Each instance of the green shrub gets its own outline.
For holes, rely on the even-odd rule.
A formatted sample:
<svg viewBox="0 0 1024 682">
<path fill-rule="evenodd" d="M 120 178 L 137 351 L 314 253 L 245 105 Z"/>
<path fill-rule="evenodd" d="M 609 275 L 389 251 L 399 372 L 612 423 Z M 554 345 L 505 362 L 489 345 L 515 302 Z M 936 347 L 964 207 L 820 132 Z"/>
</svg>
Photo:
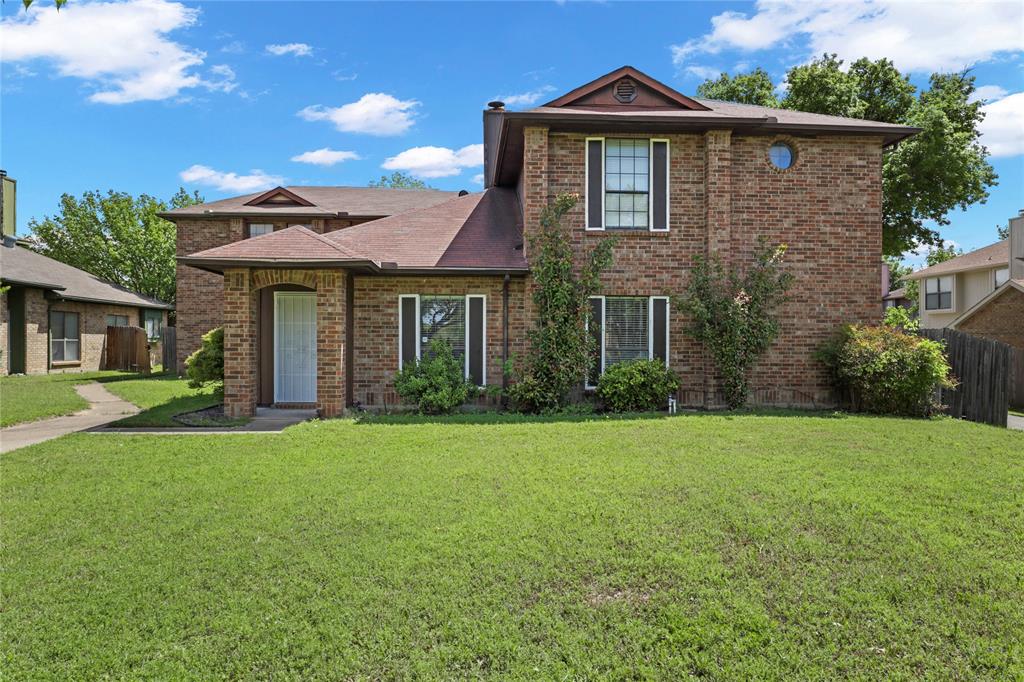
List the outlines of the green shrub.
<svg viewBox="0 0 1024 682">
<path fill-rule="evenodd" d="M 222 383 L 224 378 L 224 334 L 222 326 L 203 334 L 200 348 L 186 359 L 186 375 L 189 381 L 188 385 L 192 388 L 200 388 L 208 384 Z"/>
<path fill-rule="evenodd" d="M 397 393 L 407 402 L 416 404 L 419 411 L 424 414 L 442 414 L 451 412 L 463 404 L 478 389 L 464 378 L 463 360 L 455 358 L 450 343 L 436 338 L 431 344 L 428 353 L 421 359 L 407 363 L 395 377 L 394 383 Z"/>
<path fill-rule="evenodd" d="M 545 414 L 557 411 L 563 402 L 561 393 L 554 388 L 551 382 L 541 381 L 535 374 L 527 374 L 508 386 L 507 395 L 513 407 L 516 411 L 534 414 Z"/>
<path fill-rule="evenodd" d="M 835 386 L 851 403 L 854 409 L 873 413 L 909 416 L 927 416 L 942 408 L 936 400 L 936 388 L 955 388 L 956 382 L 952 376 L 942 343 L 906 333 L 898 328 L 883 326 L 874 327 L 854 325 L 846 327 L 818 353 L 818 357 L 828 368 Z"/>
<path fill-rule="evenodd" d="M 886 327 L 897 328 L 909 332 L 916 332 L 919 328 L 919 320 L 911 315 L 910 310 L 901 306 L 897 306 L 886 309 L 884 316 L 883 323 Z"/>
<path fill-rule="evenodd" d="M 598 381 L 597 393 L 607 409 L 617 412 L 633 412 L 659 410 L 667 407 L 667 398 L 679 389 L 679 378 L 659 360 L 644 360 L 617 363 L 607 368 Z"/>
</svg>

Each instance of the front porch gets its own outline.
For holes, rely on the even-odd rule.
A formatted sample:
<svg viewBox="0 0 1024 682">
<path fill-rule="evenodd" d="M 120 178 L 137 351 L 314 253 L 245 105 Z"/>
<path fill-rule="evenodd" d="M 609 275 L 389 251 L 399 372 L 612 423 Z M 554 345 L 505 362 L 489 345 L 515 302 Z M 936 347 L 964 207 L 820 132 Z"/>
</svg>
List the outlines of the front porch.
<svg viewBox="0 0 1024 682">
<path fill-rule="evenodd" d="M 351 273 L 344 268 L 314 269 L 232 268 L 224 270 L 224 391 L 225 413 L 230 416 L 254 416 L 257 406 L 315 407 L 321 417 L 338 417 L 351 402 L 350 345 Z"/>
</svg>

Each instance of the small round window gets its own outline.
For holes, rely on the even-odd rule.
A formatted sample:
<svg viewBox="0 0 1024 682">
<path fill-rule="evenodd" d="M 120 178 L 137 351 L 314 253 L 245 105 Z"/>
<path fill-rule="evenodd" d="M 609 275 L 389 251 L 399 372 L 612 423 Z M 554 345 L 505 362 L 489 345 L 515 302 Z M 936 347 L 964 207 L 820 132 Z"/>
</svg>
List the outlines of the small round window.
<svg viewBox="0 0 1024 682">
<path fill-rule="evenodd" d="M 773 143 L 769 150 L 769 159 L 772 165 L 779 169 L 784 170 L 792 166 L 795 156 L 794 150 L 787 144 L 780 142 Z"/>
</svg>

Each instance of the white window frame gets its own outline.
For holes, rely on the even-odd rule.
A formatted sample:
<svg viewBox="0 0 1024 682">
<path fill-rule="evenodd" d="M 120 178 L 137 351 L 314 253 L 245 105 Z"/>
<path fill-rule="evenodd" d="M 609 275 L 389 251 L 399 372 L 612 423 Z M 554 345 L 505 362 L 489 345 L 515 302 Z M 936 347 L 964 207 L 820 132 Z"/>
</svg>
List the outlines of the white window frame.
<svg viewBox="0 0 1024 682">
<path fill-rule="evenodd" d="M 648 318 L 647 322 L 648 330 L 648 360 L 653 359 L 653 309 L 655 300 L 662 300 L 666 302 L 666 313 L 665 336 L 666 351 L 665 366 L 670 367 L 670 304 L 670 297 L 664 296 L 648 296 Z M 600 358 L 600 375 L 606 371 L 606 300 L 608 296 L 600 295 L 588 297 L 588 302 L 594 300 L 601 300 L 601 319 Z M 585 379 L 584 386 L 585 390 L 596 390 L 596 385 L 589 384 L 589 374 Z M 644 298 L 641 296 L 621 296 L 621 298 Z M 589 335 L 589 318 L 585 329 Z M 615 295 L 610 298 L 620 298 Z"/>
<path fill-rule="evenodd" d="M 923 292 L 924 300 L 922 301 L 925 312 L 940 313 L 956 311 L 957 301 L 957 273 L 952 273 L 948 275 L 942 275 L 925 278 L 924 283 Z M 928 308 L 927 303 L 928 289 L 928 281 L 933 279 L 941 281 L 941 279 L 948 277 L 952 282 L 950 290 L 950 307 L 946 308 Z M 941 288 L 938 293 L 942 293 Z"/>
<path fill-rule="evenodd" d="M 258 236 L 264 236 L 267 234 L 272 234 L 274 231 L 274 223 L 248 223 L 247 230 L 248 238 L 254 238 Z M 259 235 L 253 235 L 253 231 L 252 231 L 254 227 L 258 227 L 262 228 L 269 227 L 270 231 L 266 233 Z"/>
<path fill-rule="evenodd" d="M 670 172 L 671 166 L 670 161 L 671 147 L 670 140 L 666 138 L 651 138 L 649 150 L 649 190 L 648 194 L 649 212 L 649 218 L 648 227 L 650 232 L 664 233 L 669 232 L 670 220 L 670 207 L 671 203 L 669 191 L 670 183 Z M 655 228 L 653 221 L 654 206 L 653 197 L 654 159 L 653 150 L 655 142 L 663 142 L 666 146 L 665 201 L 666 199 L 666 217 L 665 228 Z"/>
<path fill-rule="evenodd" d="M 1002 284 L 1005 284 L 1009 279 L 1009 266 L 1005 267 L 997 268 L 993 270 L 993 289 L 997 289 Z M 1001 283 L 998 280 L 998 272 L 1006 271 L 1006 276 L 1003 282 Z"/>
<path fill-rule="evenodd" d="M 584 186 L 585 231 L 601 232 L 605 231 L 605 215 L 606 211 L 605 202 L 605 180 L 604 176 L 605 172 L 605 137 L 586 137 L 584 148 L 585 171 Z M 591 227 L 589 209 L 590 204 L 588 193 L 590 185 L 589 180 L 591 170 L 589 160 L 590 156 L 589 151 L 590 142 L 600 141 L 601 145 L 601 219 L 601 227 Z"/>
<path fill-rule="evenodd" d="M 464 378 L 469 379 L 469 340 L 470 328 L 469 319 L 470 299 L 477 298 L 483 300 L 482 315 L 482 349 L 483 353 L 481 369 L 481 375 L 484 382 L 479 387 L 486 387 L 487 378 L 487 296 L 483 294 L 466 294 L 464 298 L 465 313 L 464 318 Z M 399 297 L 398 310 L 398 358 L 399 370 L 403 369 L 405 362 L 403 355 L 402 339 L 404 335 L 404 329 L 402 311 L 402 299 L 415 299 L 416 339 L 416 359 L 420 360 L 422 356 L 421 307 L 421 294 L 403 294 Z M 432 296 L 446 296 L 446 294 L 428 294 Z"/>
<path fill-rule="evenodd" d="M 670 312 L 669 297 L 663 296 L 650 296 L 648 303 L 648 359 L 653 359 L 654 341 L 654 332 L 653 319 L 654 305 L 655 301 L 665 301 L 666 306 L 665 329 L 665 347 L 666 351 L 665 364 L 667 369 L 669 366 L 669 324 Z"/>
</svg>

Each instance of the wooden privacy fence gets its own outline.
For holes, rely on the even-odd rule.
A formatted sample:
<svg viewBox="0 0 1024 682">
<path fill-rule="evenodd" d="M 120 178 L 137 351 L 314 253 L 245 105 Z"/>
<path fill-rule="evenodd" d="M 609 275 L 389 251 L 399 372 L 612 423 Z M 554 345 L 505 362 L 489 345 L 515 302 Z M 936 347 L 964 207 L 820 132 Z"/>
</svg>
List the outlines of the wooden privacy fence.
<svg viewBox="0 0 1024 682">
<path fill-rule="evenodd" d="M 151 372 L 147 333 L 143 328 L 130 326 L 108 326 L 106 333 L 105 368 L 146 373 Z"/>
<path fill-rule="evenodd" d="M 930 339 L 945 342 L 947 354 L 952 371 L 960 384 L 954 389 L 942 389 L 940 398 L 943 405 L 947 405 L 947 413 L 952 417 L 1006 427 L 1009 404 L 1011 361 L 1011 347 L 1005 344 L 974 336 L 959 331 L 943 328 L 918 330 L 920 335 Z"/>
<path fill-rule="evenodd" d="M 161 360 L 163 371 L 173 373 L 177 373 L 176 360 L 176 327 L 164 326 L 161 331 L 161 351 L 162 355 Z"/>
<path fill-rule="evenodd" d="M 1024 349 L 1011 347 L 1010 348 L 1011 363 L 1010 372 L 1010 391 L 1009 402 L 1011 407 L 1019 409 L 1024 409 Z"/>
</svg>

